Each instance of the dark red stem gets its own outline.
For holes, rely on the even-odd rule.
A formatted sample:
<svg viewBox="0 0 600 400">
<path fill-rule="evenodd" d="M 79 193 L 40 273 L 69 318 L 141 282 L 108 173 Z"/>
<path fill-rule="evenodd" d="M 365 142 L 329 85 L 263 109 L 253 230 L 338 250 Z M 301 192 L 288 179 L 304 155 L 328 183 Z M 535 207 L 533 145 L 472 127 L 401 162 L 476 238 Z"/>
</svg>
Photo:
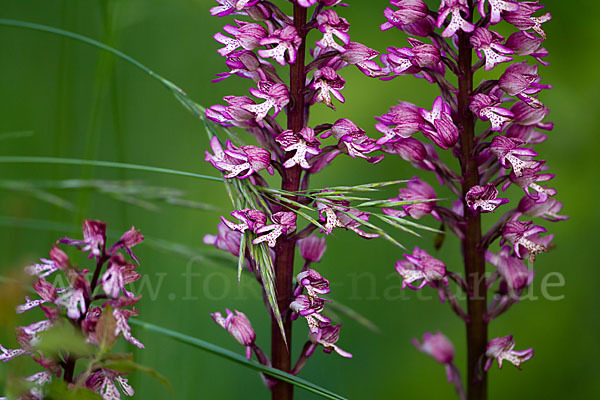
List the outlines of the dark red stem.
<svg viewBox="0 0 600 400">
<path fill-rule="evenodd" d="M 462 156 L 461 161 L 463 203 L 466 226 L 462 246 L 465 268 L 465 274 L 469 291 L 467 299 L 467 310 L 469 321 L 466 325 L 467 335 L 467 400 L 483 400 L 487 398 L 487 376 L 481 370 L 480 358 L 485 354 L 487 342 L 487 324 L 484 318 L 486 311 L 486 302 L 485 261 L 483 249 L 481 247 L 481 219 L 479 213 L 470 211 L 465 202 L 465 196 L 471 187 L 479 184 L 479 178 L 478 167 L 474 150 L 474 117 L 469 108 L 469 101 L 473 91 L 472 50 L 470 43 L 471 34 L 460 31 L 459 36 L 459 74 L 458 117 L 458 123 L 462 130 L 461 139 Z M 473 1 L 469 0 L 470 19 L 472 22 L 473 8 Z"/>
<path fill-rule="evenodd" d="M 278 305 L 282 314 L 284 329 L 287 340 L 287 346 L 276 320 L 272 318 L 271 359 L 273 367 L 291 373 L 291 354 L 289 346 L 292 340 L 291 317 L 288 307 L 292 300 L 293 286 L 293 270 L 296 240 L 294 235 L 290 235 L 280 240 L 276 249 L 275 272 L 275 279 Z M 305 49 L 306 33 L 305 28 L 307 15 L 306 9 L 294 3 L 293 18 L 296 29 L 302 40 L 298 50 L 296 61 L 290 67 L 290 102 L 288 108 L 288 119 L 287 128 L 298 133 L 305 125 L 305 104 L 304 100 L 305 80 Z M 288 191 L 295 192 L 299 190 L 301 171 L 299 165 L 288 169 L 282 178 L 282 189 Z M 272 389 L 272 400 L 293 400 L 293 385 L 279 381 Z"/>
</svg>

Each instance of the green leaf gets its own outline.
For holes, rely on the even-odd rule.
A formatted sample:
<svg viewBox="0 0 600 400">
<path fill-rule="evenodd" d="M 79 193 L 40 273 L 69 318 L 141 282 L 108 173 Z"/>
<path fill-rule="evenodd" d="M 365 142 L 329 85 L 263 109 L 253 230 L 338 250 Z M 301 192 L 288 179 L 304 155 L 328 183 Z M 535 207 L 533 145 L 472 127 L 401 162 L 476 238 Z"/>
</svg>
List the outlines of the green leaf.
<svg viewBox="0 0 600 400">
<path fill-rule="evenodd" d="M 107 305 L 102 314 L 98 320 L 95 330 L 96 337 L 100 344 L 101 349 L 103 353 L 108 352 L 113 346 L 117 339 L 117 335 L 115 335 L 116 321 L 114 317 L 113 312 L 111 305 Z"/>
<path fill-rule="evenodd" d="M 139 371 L 144 373 L 154 378 L 166 387 L 169 391 L 173 391 L 171 385 L 167 378 L 157 372 L 153 369 L 136 363 L 130 359 L 122 359 L 118 360 L 111 360 L 101 363 L 102 367 L 116 371 L 125 374 L 129 374 L 135 371 Z"/>
<path fill-rule="evenodd" d="M 43 399 L 58 400 L 103 400 L 102 396 L 86 388 L 81 388 L 69 389 L 66 382 L 62 380 L 55 379 L 47 385 L 46 384 L 47 394 Z"/>
<path fill-rule="evenodd" d="M 303 379 L 274 368 L 263 365 L 253 361 L 249 361 L 244 357 L 231 351 L 199 339 L 132 318 L 129 322 L 148 330 L 164 335 L 180 342 L 208 352 L 228 360 L 235 362 L 253 370 L 263 373 L 283 381 L 291 384 L 327 399 L 340 400 L 346 400 L 346 398 L 316 385 Z"/>
<path fill-rule="evenodd" d="M 64 158 L 48 157 L 24 156 L 0 156 L 0 163 L 25 164 L 59 164 L 68 165 L 89 166 L 124 169 L 145 171 L 197 178 L 212 181 L 223 182 L 222 178 L 198 174 L 190 172 L 176 170 L 165 168 L 125 163 L 105 161 Z"/>
<path fill-rule="evenodd" d="M 49 330 L 40 334 L 40 340 L 36 347 L 39 350 L 48 355 L 58 355 L 62 353 L 66 353 L 81 357 L 89 356 L 94 353 L 95 349 L 93 346 L 87 343 L 85 338 L 79 331 L 75 330 L 74 326 L 66 321 L 62 321 L 54 324 Z"/>
</svg>

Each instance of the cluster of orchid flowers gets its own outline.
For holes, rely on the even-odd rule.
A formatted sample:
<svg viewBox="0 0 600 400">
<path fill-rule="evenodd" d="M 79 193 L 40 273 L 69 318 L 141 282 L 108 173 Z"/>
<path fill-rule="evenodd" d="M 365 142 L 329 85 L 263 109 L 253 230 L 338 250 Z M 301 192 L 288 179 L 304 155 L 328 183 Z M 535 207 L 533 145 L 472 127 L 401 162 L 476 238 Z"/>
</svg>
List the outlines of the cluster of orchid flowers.
<svg viewBox="0 0 600 400">
<path fill-rule="evenodd" d="M 327 165 L 337 156 L 343 153 L 375 163 L 384 157 L 369 155 L 382 148 L 350 120 L 341 118 L 333 124 L 324 124 L 313 127 L 306 126 L 297 131 L 283 129 L 275 118 L 290 102 L 290 88 L 278 74 L 276 69 L 268 60 L 272 60 L 282 66 L 295 63 L 302 39 L 291 18 L 283 13 L 275 4 L 265 1 L 241 1 L 217 0 L 221 5 L 211 9 L 211 14 L 220 17 L 228 15 L 247 15 L 255 22 L 235 21 L 237 26 L 227 25 L 223 28 L 226 34 L 217 33 L 214 39 L 226 46 L 218 50 L 219 54 L 225 57 L 229 72 L 218 74 L 217 82 L 232 75 L 253 80 L 257 87 L 249 89 L 251 96 L 264 100 L 261 104 L 246 96 L 225 96 L 226 105 L 216 105 L 207 109 L 206 117 L 226 127 L 241 127 L 254 136 L 260 146 L 246 146 L 238 147 L 227 140 L 224 149 L 216 137 L 210 142 L 213 154 L 207 153 L 206 159 L 216 168 L 224 172 L 226 178 L 246 178 L 264 169 L 273 174 L 273 168 L 291 168 L 297 165 L 311 173 L 316 173 Z M 312 17 L 305 26 L 304 36 L 309 30 L 316 29 L 323 35 L 311 50 L 313 60 L 305 68 L 305 74 L 313 74 L 306 82 L 304 96 L 308 105 L 323 103 L 334 110 L 333 98 L 341 102 L 346 101 L 340 91 L 345 87 L 345 81 L 339 73 L 345 66 L 354 65 L 368 76 L 379 76 L 383 74 L 378 64 L 372 61 L 379 53 L 359 43 L 350 41 L 348 21 L 338 15 L 331 7 L 341 2 L 334 0 L 320 1 Z M 322 147 L 321 140 L 331 137 L 337 140 L 337 144 Z M 318 1 L 299 1 L 300 6 L 309 7 Z M 289 157 L 288 152 L 294 152 L 293 157 Z"/>
<path fill-rule="evenodd" d="M 485 252 L 485 260 L 498 268 L 485 281 L 488 291 L 500 279 L 499 286 L 484 317 L 486 323 L 499 316 L 518 300 L 520 295 L 532 282 L 533 272 L 523 260 L 533 263 L 537 254 L 548 251 L 553 235 L 540 236 L 547 229 L 534 224 L 531 218 L 540 217 L 552 222 L 568 218 L 558 214 L 563 205 L 553 198 L 557 191 L 544 185 L 555 176 L 547 172 L 547 165 L 531 147 L 546 140 L 546 135 L 538 130 L 551 130 L 554 124 L 543 121 L 549 112 L 537 95 L 552 86 L 541 83 L 537 63 L 549 65 L 544 59 L 548 53 L 541 45 L 546 37 L 541 25 L 551 19 L 550 13 L 538 15 L 543 6 L 537 1 L 497 0 L 442 0 L 437 12 L 429 9 L 422 0 L 392 0 L 384 12 L 387 21 L 381 25 L 381 30 L 396 28 L 408 34 L 410 47 L 389 47 L 381 57 L 386 80 L 402 75 L 412 75 L 438 85 L 441 93 L 434 101 L 431 110 L 401 101 L 377 119 L 376 129 L 384 135 L 376 141 L 386 153 L 398 155 L 418 169 L 434 172 L 439 183 L 449 188 L 459 198 L 449 209 L 436 203 L 437 196 L 432 186 L 414 177 L 394 200 L 428 200 L 424 203 L 407 205 L 399 209 L 383 209 L 386 214 L 417 219 L 430 214 L 464 241 L 466 233 L 466 214 L 492 213 L 510 200 L 498 197 L 500 188 L 503 192 L 513 184 L 524 190 L 525 195 L 514 209 L 507 211 L 481 239 L 478 249 Z M 473 290 L 459 275 L 446 270 L 446 264 L 418 248 L 396 263 L 396 269 L 403 279 L 403 286 L 418 290 L 427 285 L 438 289 L 442 302 L 448 297 L 455 312 L 468 323 L 469 318 L 448 288 L 450 278 L 470 296 Z M 518 366 L 533 356 L 533 349 L 515 352 L 512 335 L 489 340 L 486 353 L 481 355 L 481 369 L 486 371 L 496 358 L 500 367 L 505 359 Z M 497 79 L 484 80 L 474 90 L 468 89 L 467 105 L 458 98 L 463 92 L 446 78 L 448 70 L 460 80 L 464 78 L 464 68 L 471 68 L 470 75 L 483 68 L 486 72 L 511 61 Z M 453 347 L 441 333 L 425 335 L 419 348 L 447 366 L 452 365 Z M 480 132 L 473 132 L 472 153 L 464 155 L 465 137 L 464 115 L 470 112 L 474 118 L 488 123 Z M 463 168 L 461 173 L 455 172 L 439 158 L 436 147 L 451 151 Z M 470 158 L 475 159 L 477 167 L 466 174 L 476 174 L 478 182 L 465 190 L 465 173 Z M 492 28 L 503 20 L 518 30 L 506 39 Z M 480 60 L 473 65 L 463 66 L 461 56 L 474 50 Z M 498 254 L 488 249 L 498 237 L 502 246 Z M 419 132 L 432 143 L 423 143 L 415 136 Z M 476 8 L 481 17 L 474 22 Z M 514 61 L 517 56 L 526 58 L 520 62 Z"/>
<path fill-rule="evenodd" d="M 87 219 L 83 224 L 83 240 L 64 238 L 60 242 L 74 247 L 83 252 L 89 252 L 89 258 L 95 261 L 95 269 L 91 270 L 73 265 L 65 252 L 56 245 L 52 246 L 48 259 L 42 259 L 40 263 L 25 267 L 25 272 L 36 279 L 32 287 L 39 297 L 34 299 L 26 297 L 26 302 L 15 309 L 18 314 L 37 309 L 44 313 L 44 319 L 26 326 L 17 328 L 16 335 L 20 348 L 8 349 L 0 345 L 0 360 L 6 362 L 20 356 L 28 355 L 45 370 L 25 379 L 32 387 L 20 395 L 18 399 L 46 399 L 44 386 L 57 378 L 64 380 L 70 388 L 86 388 L 99 394 L 104 400 L 118 400 L 122 395 L 133 396 L 134 391 L 122 372 L 110 368 L 104 357 L 119 336 L 138 348 L 144 348 L 143 344 L 132 335 L 128 321 L 130 317 L 137 315 L 137 310 L 132 307 L 141 299 L 126 289 L 126 285 L 139 279 L 140 275 L 136 270 L 139 262 L 131 248 L 144 240 L 143 234 L 133 228 L 123 234 L 119 240 L 110 247 L 106 247 L 106 223 Z M 75 327 L 75 334 L 82 336 L 83 340 L 95 350 L 86 355 L 67 353 L 54 348 L 50 355 L 38 346 L 44 339 L 44 333 L 64 324 Z M 56 287 L 46 279 L 54 274 L 57 282 L 64 282 L 58 273 L 62 273 L 69 286 Z M 74 375 L 77 360 L 90 364 L 79 375 Z M 128 262 L 122 251 L 126 253 L 135 263 Z"/>
<path fill-rule="evenodd" d="M 343 68 L 354 65 L 367 76 L 374 77 L 385 75 L 379 65 L 372 60 L 380 54 L 362 44 L 350 41 L 348 21 L 340 16 L 333 7 L 340 4 L 340 0 L 294 0 L 294 17 L 287 15 L 271 1 L 216 0 L 220 4 L 211 9 L 211 14 L 220 17 L 232 15 L 249 17 L 250 21 L 236 20 L 213 38 L 223 45 L 217 52 L 226 59 L 229 71 L 217 74 L 216 83 L 233 75 L 254 81 L 256 86 L 250 89 L 251 96 L 225 96 L 226 105 L 215 105 L 206 109 L 206 117 L 226 128 L 237 127 L 252 135 L 257 144 L 237 146 L 228 139 L 224 144 L 215 136 L 211 138 L 211 152 L 206 152 L 206 159 L 228 179 L 248 179 L 251 185 L 267 187 L 266 181 L 258 174 L 265 169 L 271 176 L 277 171 L 284 183 L 296 178 L 296 190 L 308 190 L 310 175 L 320 171 L 342 153 L 374 164 L 382 160 L 381 146 L 353 122 L 346 118 L 310 127 L 304 121 L 300 127 L 290 124 L 291 119 L 307 121 L 309 108 L 320 102 L 335 111 L 335 101 L 344 102 L 345 81 L 340 73 Z M 329 284 L 318 272 L 310 268 L 311 263 L 320 261 L 326 246 L 325 239 L 312 233 L 318 228 L 321 234 L 329 235 L 337 228 L 350 230 L 365 238 L 378 237 L 376 233 L 365 232 L 361 227 L 369 219 L 369 213 L 354 209 L 341 195 L 325 190 L 313 196 L 290 196 L 304 207 L 311 207 L 319 216 L 320 224 L 311 222 L 297 233 L 297 206 L 282 197 L 266 198 L 262 209 L 253 206 L 234 210 L 230 215 L 239 221 L 232 222 L 223 217 L 216 236 L 206 234 L 204 241 L 244 259 L 249 269 L 264 286 L 257 262 L 248 251 L 240 256 L 243 241 L 249 238 L 252 246 L 267 244 L 274 265 L 284 251 L 285 242 L 295 244 L 305 262 L 301 272 L 296 276 L 296 289 L 277 295 L 291 299 L 279 311 L 291 321 L 302 315 L 308 322 L 309 338 L 291 372 L 297 374 L 319 344 L 327 354 L 333 351 L 346 358 L 352 355 L 336 347 L 341 325 L 333 325 L 330 319 L 322 314 L 326 300 L 320 296 L 329 292 Z M 227 311 L 227 315 L 212 314 L 213 319 L 247 349 L 246 354 L 249 359 L 254 351 L 260 363 L 271 365 L 271 361 L 255 344 L 256 334 L 244 313 Z M 313 61 L 305 62 L 306 36 L 314 29 L 318 37 L 310 51 Z M 290 67 L 290 80 L 287 84 L 274 64 Z M 282 128 L 277 117 L 283 109 L 288 116 L 288 129 Z M 301 15 L 314 6 L 312 15 L 309 20 L 299 21 Z M 265 378 L 268 387 L 276 384 Z M 334 143 L 327 145 L 323 142 L 332 139 Z"/>
<path fill-rule="evenodd" d="M 547 139 L 539 130 L 551 130 L 554 124 L 544 121 L 549 111 L 537 96 L 551 85 L 541 84 L 537 63 L 547 65 L 542 24 L 550 20 L 552 15 L 537 13 L 544 8 L 538 1 L 498 0 L 441 0 L 438 11 L 430 10 L 423 0 L 392 0 L 384 12 L 386 20 L 380 30 L 396 28 L 410 35 L 407 47 L 388 47 L 384 55 L 350 39 L 348 22 L 332 8 L 341 2 L 333 0 L 293 0 L 294 7 L 315 7 L 311 20 L 300 26 L 270 1 L 219 0 L 211 15 L 246 15 L 254 22 L 236 21 L 236 26 L 228 25 L 214 38 L 225 46 L 218 51 L 231 71 L 219 74 L 216 82 L 234 75 L 253 80 L 257 85 L 249 92 L 262 103 L 245 96 L 225 96 L 226 104 L 207 108 L 206 116 L 224 127 L 241 127 L 253 136 L 260 146 L 236 146 L 227 140 L 224 149 L 216 136 L 211 139 L 212 153 L 206 152 L 206 159 L 227 178 L 249 179 L 252 185 L 266 186 L 266 182 L 257 172 L 277 170 L 285 181 L 288 169 L 301 168 L 304 174 L 298 189 L 307 191 L 310 174 L 319 172 L 341 153 L 376 164 L 385 156 L 378 152 L 399 156 L 418 169 L 434 172 L 437 180 L 459 198 L 451 207 L 441 206 L 434 188 L 415 176 L 389 203 L 402 203 L 401 207 L 385 207 L 382 212 L 395 218 L 432 216 L 465 242 L 468 231 L 467 226 L 473 215 L 492 213 L 510 200 L 497 196 L 514 184 L 526 193 L 516 208 L 506 212 L 481 239 L 476 247 L 497 270 L 486 278 L 485 286 L 489 291 L 499 281 L 498 288 L 483 318 L 485 324 L 506 311 L 532 282 L 533 272 L 523 260 L 533 263 L 537 254 L 548 251 L 553 235 L 540 236 L 547 230 L 530 220 L 537 216 L 553 222 L 568 218 L 559 214 L 563 205 L 554 198 L 556 191 L 544 185 L 554 177 L 532 147 Z M 377 119 L 375 127 L 383 136 L 374 140 L 349 119 L 298 129 L 283 129 L 275 119 L 281 110 L 293 108 L 293 93 L 269 60 L 284 66 L 296 63 L 308 32 L 315 28 L 322 34 L 310 50 L 313 60 L 304 67 L 300 95 L 306 105 L 300 112 L 307 117 L 310 104 L 322 103 L 335 110 L 334 99 L 343 103 L 341 69 L 352 64 L 369 77 L 390 80 L 403 75 L 412 75 L 437 85 L 441 91 L 430 109 L 401 101 Z M 266 242 L 277 258 L 278 241 L 296 231 L 295 211 L 272 203 L 269 210 L 241 209 L 230 213 L 242 223 L 222 222 L 218 236 L 206 236 L 205 241 L 239 256 L 241 233 L 252 232 L 253 244 Z M 470 297 L 474 288 L 458 274 L 447 270 L 445 263 L 417 247 L 395 265 L 404 286 L 416 290 L 429 286 L 437 289 L 441 301 L 448 300 L 454 311 L 468 324 L 470 318 L 448 286 L 451 279 Z M 298 196 L 299 202 L 318 208 L 321 233 L 330 234 L 335 227 L 347 228 L 366 238 L 379 236 L 359 228 L 370 216 L 324 191 L 324 200 Z M 320 314 L 324 304 L 319 287 L 311 282 L 327 282 L 315 271 L 305 268 L 298 277 L 298 287 L 290 309 L 308 320 L 310 335 L 324 336 L 321 325 L 335 330 L 336 341 L 339 330 Z M 517 366 L 532 357 L 533 350 L 515 351 L 512 336 L 490 339 L 485 354 L 480 354 L 480 375 L 489 368 L 493 359 L 508 360 Z M 465 396 L 457 369 L 452 365 L 453 349 L 441 333 L 426 336 L 418 347 L 448 366 L 448 376 L 455 384 L 461 398 Z M 491 71 L 511 61 L 497 79 L 484 80 L 473 89 L 472 75 L 480 70 Z M 439 158 L 438 149 L 450 150 L 460 163 L 462 171 L 456 172 Z M 504 21 L 518 30 L 506 38 L 493 30 L 493 26 Z M 311 224 L 293 237 L 297 240 L 307 237 L 317 226 Z M 336 145 L 322 146 L 321 142 L 332 136 L 338 141 Z M 477 118 L 487 125 L 477 133 L 473 127 Z M 497 254 L 489 248 L 499 238 L 501 247 Z M 458 77 L 458 88 L 447 77 L 450 73 Z M 480 60 L 471 64 L 473 50 Z M 420 131 L 429 142 L 416 138 Z M 475 184 L 465 182 L 476 175 Z M 477 9 L 481 19 L 473 21 Z M 266 224 L 268 214 L 273 224 Z M 516 56 L 525 59 L 514 63 Z"/>
</svg>

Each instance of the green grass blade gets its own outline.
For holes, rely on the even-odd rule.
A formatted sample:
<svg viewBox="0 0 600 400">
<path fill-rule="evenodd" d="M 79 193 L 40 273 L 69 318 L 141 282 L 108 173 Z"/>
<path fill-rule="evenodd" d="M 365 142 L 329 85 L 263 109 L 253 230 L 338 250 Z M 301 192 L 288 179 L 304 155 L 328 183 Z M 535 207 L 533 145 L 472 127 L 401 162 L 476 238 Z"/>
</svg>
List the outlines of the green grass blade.
<svg viewBox="0 0 600 400">
<path fill-rule="evenodd" d="M 0 156 L 0 163 L 35 164 L 58 164 L 67 165 L 88 166 L 125 169 L 160 173 L 197 178 L 212 181 L 223 182 L 222 178 L 193 173 L 192 172 L 182 171 L 165 168 L 125 163 L 105 161 L 64 158 L 48 157 L 24 156 Z"/>
<path fill-rule="evenodd" d="M 13 139 L 17 138 L 30 137 L 34 135 L 34 131 L 13 131 L 15 132 L 10 132 L 0 133 L 0 140 Z"/>
<path fill-rule="evenodd" d="M 240 247 L 238 261 L 237 274 L 238 282 L 241 282 L 241 278 L 245 262 L 245 260 L 247 241 L 249 240 L 248 235 L 244 234 L 243 232 L 241 238 L 240 243 Z"/>
<path fill-rule="evenodd" d="M 366 328 L 375 333 L 381 333 L 380 328 L 373 322 L 364 316 L 353 309 L 328 296 L 322 296 L 322 297 L 332 301 L 328 303 L 328 307 L 339 312 L 349 318 L 355 321 Z"/>
<path fill-rule="evenodd" d="M 263 365 L 253 361 L 249 361 L 243 356 L 200 339 L 196 338 L 158 326 L 132 318 L 129 322 L 150 331 L 158 333 L 183 343 L 239 364 L 251 369 L 268 375 L 291 384 L 327 399 L 340 400 L 347 400 L 346 398 L 314 384 L 303 379 L 274 368 Z"/>
<path fill-rule="evenodd" d="M 53 27 L 24 21 L 8 19 L 0 19 L 0 26 L 28 29 L 43 32 L 49 33 L 72 39 L 108 52 L 131 64 L 157 80 L 170 90 L 177 100 L 182 104 L 193 114 L 200 119 L 204 119 L 205 115 L 205 108 L 191 100 L 184 91 L 172 82 L 163 77 L 132 57 L 108 45 L 83 35 Z"/>
<path fill-rule="evenodd" d="M 0 19 L 0 25 L 3 26 L 20 28 L 34 30 L 53 34 L 73 39 L 109 52 L 137 67 L 151 76 L 156 78 L 164 84 L 169 81 L 165 79 L 138 61 L 124 53 L 112 47 L 91 38 L 75 33 L 49 26 L 22 21 L 9 19 Z"/>
</svg>

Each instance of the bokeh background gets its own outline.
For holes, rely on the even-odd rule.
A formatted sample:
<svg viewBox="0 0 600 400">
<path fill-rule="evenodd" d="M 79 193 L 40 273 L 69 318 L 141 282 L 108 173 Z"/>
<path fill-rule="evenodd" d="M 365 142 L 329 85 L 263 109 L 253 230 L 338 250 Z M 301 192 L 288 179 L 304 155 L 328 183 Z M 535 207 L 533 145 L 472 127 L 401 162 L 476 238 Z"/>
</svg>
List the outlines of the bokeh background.
<svg viewBox="0 0 600 400">
<path fill-rule="evenodd" d="M 554 90 L 542 93 L 556 127 L 538 150 L 557 176 L 552 183 L 571 220 L 550 226 L 556 249 L 536 261 L 537 276 L 532 291 L 539 300 L 526 300 L 491 324 L 490 335 L 515 334 L 518 349 L 535 346 L 535 357 L 519 371 L 511 365 L 490 372 L 490 398 L 577 399 L 600 397 L 598 284 L 600 273 L 597 253 L 599 213 L 597 198 L 600 93 L 597 45 L 600 35 L 593 18 L 600 12 L 599 2 L 545 0 L 554 20 L 545 25 L 550 66 L 541 70 L 544 82 L 553 84 Z M 108 220 L 110 230 L 118 233 L 134 225 L 152 240 L 136 249 L 153 290 L 143 289 L 140 319 L 177 330 L 242 353 L 242 348 L 211 320 L 208 313 L 229 308 L 242 310 L 252 319 L 261 347 L 269 349 L 268 319 L 254 283 L 248 277 L 238 286 L 233 268 L 217 266 L 191 255 L 174 254 L 162 240 L 183 245 L 195 253 L 208 249 L 201 241 L 205 233 L 214 233 L 219 214 L 226 214 L 230 208 L 223 185 L 189 178 L 139 172 L 51 165 L 0 164 L 0 276 L 16 276 L 22 267 L 46 255 L 53 241 L 62 236 L 80 237 L 79 227 L 83 218 Z M 211 174 L 216 173 L 204 160 L 207 138 L 202 123 L 186 111 L 159 83 L 122 61 L 87 45 L 49 34 L 0 26 L 0 133 L 16 136 L 0 141 L 0 155 L 34 155 L 119 161 Z M 378 325 L 378 334 L 343 316 L 344 325 L 339 345 L 354 354 L 352 361 L 318 351 L 300 376 L 353 399 L 422 398 L 455 399 L 442 367 L 413 348 L 409 340 L 427 331 L 442 330 L 455 344 L 459 368 L 464 369 L 464 327 L 445 304 L 417 297 L 415 291 L 403 295 L 393 268 L 402 251 L 382 240 L 366 242 L 343 232 L 329 239 L 327 252 L 318 268 L 332 283 L 332 296 Z M 206 106 L 219 103 L 224 95 L 245 93 L 249 84 L 233 77 L 220 84 L 209 83 L 214 74 L 225 70 L 212 35 L 231 19 L 211 18 L 207 10 L 215 3 L 208 0 L 1 0 L 0 16 L 49 25 L 84 34 L 115 46 L 184 88 L 195 101 Z M 229 362 L 135 327 L 133 332 L 147 347 L 141 351 L 123 346 L 121 350 L 134 352 L 136 360 L 163 373 L 174 386 L 171 394 L 149 376 L 136 373 L 129 378 L 138 399 L 244 398 L 261 399 L 269 396 L 258 375 Z M 344 71 L 346 104 L 339 105 L 337 114 L 317 105 L 311 121 L 329 121 L 348 116 L 375 138 L 373 119 L 401 98 L 429 108 L 435 94 L 434 86 L 408 76 L 386 83 L 368 79 L 352 68 Z M 218 206 L 219 212 L 185 208 L 157 202 L 158 210 L 148 210 L 93 191 L 51 191 L 71 203 L 70 209 L 47 203 L 28 188 L 14 188 L 15 181 L 87 179 L 132 179 L 148 185 L 185 190 L 187 199 Z M 389 158 L 373 168 L 360 160 L 341 158 L 314 180 L 314 186 L 347 185 L 412 177 L 416 172 L 401 160 Z M 386 0 L 350 1 L 351 7 L 338 11 L 352 23 L 352 38 L 380 51 L 389 45 L 404 46 L 404 35 L 397 31 L 379 32 Z M 22 322 L 7 319 L 11 295 L 4 292 L 1 344 L 15 346 L 11 323 Z M 562 297 L 555 302 L 542 297 L 541 284 L 544 275 L 558 271 L 564 278 L 565 286 L 549 288 L 550 295 Z M 458 244 L 449 237 L 439 255 L 460 272 Z M 397 231 L 394 235 L 410 249 L 415 244 L 432 251 L 433 234 L 419 239 Z M 296 355 L 306 335 L 305 324 L 297 324 L 294 337 Z M 196 274 L 189 288 L 182 274 L 188 269 Z M 317 398 L 297 389 L 297 399 Z M 10 365 L 0 365 L 2 382 Z M 18 367 L 35 371 L 35 365 L 23 363 Z M 70 253 L 79 263 L 87 260 Z M 432 176 L 420 175 L 432 183 Z"/>
</svg>

